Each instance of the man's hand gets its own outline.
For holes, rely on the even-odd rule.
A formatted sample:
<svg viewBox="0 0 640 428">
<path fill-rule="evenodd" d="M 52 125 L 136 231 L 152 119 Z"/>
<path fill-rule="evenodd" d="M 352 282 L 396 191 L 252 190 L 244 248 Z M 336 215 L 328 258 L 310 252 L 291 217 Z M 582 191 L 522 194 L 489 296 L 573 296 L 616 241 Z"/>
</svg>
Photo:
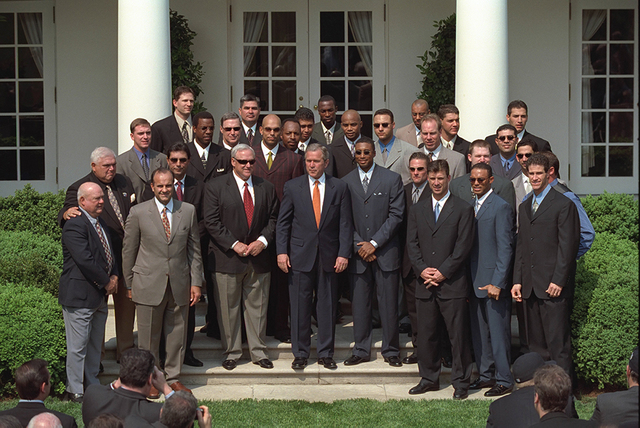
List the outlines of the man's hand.
<svg viewBox="0 0 640 428">
<path fill-rule="evenodd" d="M 551 283 L 550 283 L 548 288 L 546 292 L 551 298 L 559 297 L 562 291 L 562 287 L 558 286 L 557 284 Z"/>
<path fill-rule="evenodd" d="M 70 219 L 71 218 L 76 217 L 81 215 L 81 212 L 78 207 L 71 207 L 63 214 L 63 218 L 65 221 Z"/>
<path fill-rule="evenodd" d="M 433 282 L 434 282 L 438 283 L 433 285 L 438 285 L 447 278 L 445 276 L 441 274 L 439 270 L 435 268 L 430 268 L 432 269 L 431 273 L 432 273 Z"/>
<path fill-rule="evenodd" d="M 110 278 L 109 282 L 105 287 L 106 295 L 116 294 L 117 293 L 118 281 L 118 277 L 115 275 L 111 275 Z"/>
<path fill-rule="evenodd" d="M 486 290 L 488 294 L 488 297 L 493 299 L 498 300 L 500 295 L 501 289 L 491 284 L 479 288 L 479 290 Z"/>
<path fill-rule="evenodd" d="M 278 266 L 284 273 L 288 273 L 291 266 L 288 254 L 278 254 L 277 257 L 277 262 Z"/>
<path fill-rule="evenodd" d="M 207 406 L 202 405 L 198 407 L 203 411 L 198 410 L 197 413 L 197 418 L 200 428 L 211 428 L 212 426 L 212 419 L 211 415 Z"/>
<path fill-rule="evenodd" d="M 127 291 L 127 296 L 131 301 L 132 297 L 132 291 L 133 290 L 129 289 Z"/>
<path fill-rule="evenodd" d="M 334 267 L 336 273 L 340 273 L 344 271 L 348 266 L 348 259 L 343 257 L 337 257 Z"/>
<path fill-rule="evenodd" d="M 170 393 L 171 393 L 172 389 L 167 383 L 164 374 L 158 368 L 154 366 L 154 372 L 152 375 L 152 384 L 158 391 L 162 392 L 165 396 Z"/>
<path fill-rule="evenodd" d="M 426 268 L 421 272 L 420 277 L 424 280 L 423 284 L 424 283 L 427 289 L 434 285 L 437 286 L 438 284 L 433 280 L 433 276 L 432 272 L 435 268 Z"/>
<path fill-rule="evenodd" d="M 241 242 L 238 242 L 233 248 L 233 249 L 239 256 L 243 257 L 247 256 L 247 252 L 248 246 L 245 244 Z"/>
<path fill-rule="evenodd" d="M 375 260 L 375 258 L 372 259 L 371 256 L 373 256 L 376 249 L 370 242 L 360 242 L 356 245 L 359 246 L 358 254 L 364 261 L 369 262 Z"/>
<path fill-rule="evenodd" d="M 266 247 L 263 242 L 259 241 L 261 240 L 256 240 L 249 244 L 246 251 L 249 255 L 254 256 L 254 257 L 261 253 Z"/>
<path fill-rule="evenodd" d="M 514 284 L 511 290 L 511 294 L 514 300 L 515 298 L 516 302 L 522 302 L 522 296 L 521 294 L 522 284 Z"/>
<path fill-rule="evenodd" d="M 201 296 L 201 287 L 195 286 L 191 286 L 190 289 L 190 306 L 194 306 L 199 300 Z"/>
</svg>

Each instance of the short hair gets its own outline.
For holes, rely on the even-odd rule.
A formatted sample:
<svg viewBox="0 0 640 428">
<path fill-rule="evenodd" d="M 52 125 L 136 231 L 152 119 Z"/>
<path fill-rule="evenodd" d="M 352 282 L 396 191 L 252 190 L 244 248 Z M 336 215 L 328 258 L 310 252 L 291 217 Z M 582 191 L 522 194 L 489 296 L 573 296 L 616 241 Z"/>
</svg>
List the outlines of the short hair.
<svg viewBox="0 0 640 428">
<path fill-rule="evenodd" d="M 248 93 L 247 93 L 240 98 L 240 107 L 242 108 L 245 102 L 256 102 L 260 107 L 260 98 L 252 94 Z"/>
<path fill-rule="evenodd" d="M 48 366 L 48 362 L 42 359 L 33 359 L 19 366 L 15 372 L 15 379 L 16 387 L 19 397 L 26 400 L 33 400 L 37 398 L 40 393 L 40 388 L 43 383 L 49 383 L 50 375 L 47 366 Z"/>
<path fill-rule="evenodd" d="M 370 145 L 373 151 L 375 151 L 375 142 L 372 140 L 366 139 L 360 139 L 354 143 L 354 151 L 355 149 L 355 145 L 363 143 L 368 144 Z"/>
<path fill-rule="evenodd" d="M 386 115 L 390 116 L 391 121 L 393 124 L 394 120 L 394 116 L 392 111 L 388 109 L 384 108 L 382 109 L 378 109 L 378 110 L 374 112 L 374 117 L 380 115 Z"/>
<path fill-rule="evenodd" d="M 160 422 L 169 428 L 188 428 L 196 418 L 197 406 L 197 401 L 193 394 L 186 391 L 177 391 L 172 396 L 167 399 L 162 407 L 160 418 Z"/>
<path fill-rule="evenodd" d="M 417 99 L 412 103 L 412 107 L 414 105 L 419 105 L 423 104 L 426 105 L 428 111 L 429 109 L 429 105 L 427 101 L 428 100 L 422 99 Z"/>
<path fill-rule="evenodd" d="M 449 176 L 449 165 L 447 161 L 443 159 L 438 159 L 440 160 L 431 161 L 427 167 L 427 173 L 433 173 L 444 172 L 447 177 Z"/>
<path fill-rule="evenodd" d="M 142 118 L 136 118 L 131 122 L 130 127 L 130 133 L 134 133 L 136 127 L 140 126 L 144 126 L 151 127 L 150 123 L 146 119 Z"/>
<path fill-rule="evenodd" d="M 491 144 L 485 140 L 481 139 L 477 139 L 472 142 L 469 146 L 468 153 L 472 155 L 474 149 L 479 148 L 484 148 L 490 150 L 491 150 Z"/>
<path fill-rule="evenodd" d="M 154 179 L 156 175 L 161 175 L 168 174 L 172 176 L 173 178 L 173 174 L 168 168 L 162 167 L 160 167 L 156 169 L 151 173 L 149 182 L 153 184 L 155 184 Z"/>
<path fill-rule="evenodd" d="M 111 157 L 116 158 L 115 152 L 111 149 L 106 147 L 97 147 L 97 148 L 93 150 L 90 156 L 90 162 L 92 163 L 96 163 L 96 164 L 102 159 L 106 157 Z"/>
<path fill-rule="evenodd" d="M 253 148 L 252 147 L 248 145 L 243 143 L 238 144 L 232 148 L 231 153 L 231 157 L 235 159 L 236 158 L 236 154 L 240 151 L 249 150 L 254 156 L 255 158 L 255 152 Z"/>
<path fill-rule="evenodd" d="M 209 119 L 213 121 L 215 127 L 215 120 L 213 116 L 210 112 L 204 111 L 203 111 L 194 115 L 192 119 L 192 123 L 194 128 L 195 128 L 199 125 L 198 124 L 201 119 Z"/>
<path fill-rule="evenodd" d="M 236 120 L 241 121 L 241 119 L 239 115 L 237 113 L 233 112 L 228 112 L 224 114 L 223 115 L 220 120 L 220 126 L 223 126 L 224 122 L 228 120 Z"/>
<path fill-rule="evenodd" d="M 510 102 L 507 109 L 507 114 L 511 116 L 511 111 L 515 108 L 524 108 L 527 113 L 528 113 L 528 107 L 526 103 L 524 101 L 520 100 L 515 100 L 511 102 Z"/>
<path fill-rule="evenodd" d="M 451 104 L 443 104 L 445 105 L 441 105 L 437 112 L 438 117 L 442 120 L 446 115 L 447 114 L 455 114 L 459 115 L 459 110 L 455 105 Z"/>
<path fill-rule="evenodd" d="M 560 166 L 559 164 L 559 160 L 555 154 L 549 151 L 545 151 L 543 152 L 539 152 L 543 155 L 548 159 L 550 168 L 553 167 L 556 175 L 559 175 L 559 170 Z"/>
<path fill-rule="evenodd" d="M 436 114 L 430 113 L 431 114 L 427 114 L 421 119 L 420 124 L 420 129 L 422 126 L 422 124 L 428 121 L 436 123 L 438 132 L 440 132 L 442 124 L 440 119 Z"/>
<path fill-rule="evenodd" d="M 105 413 L 98 416 L 93 419 L 88 423 L 87 428 L 123 428 L 124 426 L 123 420 L 117 416 L 109 413 Z"/>
<path fill-rule="evenodd" d="M 318 103 L 319 104 L 322 102 L 333 102 L 334 106 L 337 106 L 335 98 L 330 95 L 324 95 L 319 98 Z"/>
<path fill-rule="evenodd" d="M 563 412 L 567 406 L 571 392 L 572 387 L 570 378 L 562 368 L 556 365 L 545 365 L 536 370 L 534 377 L 534 390 L 538 397 L 539 402 L 543 410 L 550 412 Z"/>
<path fill-rule="evenodd" d="M 20 422 L 15 416 L 9 415 L 1 415 L 0 418 L 0 428 L 23 428 L 23 426 Z"/>
<path fill-rule="evenodd" d="M 321 144 L 317 143 L 312 143 L 307 146 L 305 153 L 305 160 L 306 158 L 306 154 L 309 152 L 321 151 L 322 153 L 323 160 L 325 161 L 329 159 L 329 151 L 327 147 Z"/>
<path fill-rule="evenodd" d="M 298 109 L 294 115 L 294 119 L 295 118 L 299 120 L 301 119 L 304 120 L 310 120 L 314 122 L 315 122 L 315 116 L 313 112 L 313 111 L 308 108 L 304 107 L 302 107 Z"/>
<path fill-rule="evenodd" d="M 287 123 L 294 123 L 300 126 L 300 125 L 299 121 L 295 118 L 286 118 L 288 119 L 284 119 L 281 124 L 281 130 L 284 129 L 284 125 Z"/>
<path fill-rule="evenodd" d="M 482 162 L 478 162 L 480 163 L 477 163 L 471 167 L 471 171 L 475 170 L 473 169 L 478 169 L 487 171 L 488 173 L 488 177 L 492 177 L 493 175 L 492 169 L 490 165 Z"/>
<path fill-rule="evenodd" d="M 48 412 L 43 412 L 32 417 L 27 426 L 27 428 L 44 428 L 42 427 L 51 428 L 63 428 L 60 420 L 57 416 L 52 413 Z"/>
<path fill-rule="evenodd" d="M 532 139 L 527 136 L 522 139 L 522 140 L 518 142 L 517 147 L 518 148 L 525 146 L 527 146 L 531 147 L 534 152 L 538 152 L 538 147 L 536 142 Z"/>
<path fill-rule="evenodd" d="M 191 155 L 189 148 L 184 142 L 176 142 L 167 149 L 165 153 L 167 157 L 167 159 L 169 158 L 171 153 L 176 152 L 184 152 L 187 154 L 187 158 L 190 159 Z"/>
<path fill-rule="evenodd" d="M 428 163 L 429 163 L 429 159 L 427 155 L 422 151 L 417 151 L 415 152 L 414 152 L 410 155 L 409 162 L 413 160 L 423 160 Z"/>
<path fill-rule="evenodd" d="M 154 373 L 154 356 L 150 351 L 137 348 L 130 348 L 122 353 L 120 360 L 120 366 L 119 375 L 121 383 L 125 385 L 138 388 L 144 387 L 147 383 L 150 375 Z"/>
<path fill-rule="evenodd" d="M 513 125 L 509 124 L 504 124 L 500 126 L 499 126 L 496 132 L 496 135 L 505 130 L 509 130 L 513 131 L 514 135 L 518 136 L 517 135 L 517 131 L 515 127 Z"/>
<path fill-rule="evenodd" d="M 186 93 L 191 93 L 195 98 L 195 93 L 193 89 L 187 86 L 179 86 L 174 90 L 173 95 L 173 100 L 178 101 L 182 95 Z"/>
<path fill-rule="evenodd" d="M 536 165 L 543 166 L 545 173 L 549 171 L 550 165 L 549 159 L 543 154 L 539 153 L 535 153 L 529 157 L 525 163 L 525 166 L 528 170 L 531 165 Z"/>
<path fill-rule="evenodd" d="M 99 186 L 99 185 L 90 181 L 88 182 L 82 183 L 79 187 L 77 191 L 77 197 L 78 201 L 82 198 L 86 197 L 89 191 L 89 189 L 95 186 Z"/>
</svg>

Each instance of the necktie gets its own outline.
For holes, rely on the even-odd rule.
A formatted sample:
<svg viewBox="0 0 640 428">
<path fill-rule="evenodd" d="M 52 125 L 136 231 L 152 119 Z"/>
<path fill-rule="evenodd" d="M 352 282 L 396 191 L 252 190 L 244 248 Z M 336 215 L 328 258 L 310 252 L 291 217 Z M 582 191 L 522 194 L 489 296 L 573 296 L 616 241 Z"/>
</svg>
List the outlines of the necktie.
<svg viewBox="0 0 640 428">
<path fill-rule="evenodd" d="M 383 163 L 386 165 L 387 160 L 388 156 L 388 149 L 385 147 L 382 152 Z"/>
<path fill-rule="evenodd" d="M 190 142 L 189 139 L 188 124 L 186 121 L 183 123 L 182 130 L 182 136 L 185 144 L 187 144 Z"/>
<path fill-rule="evenodd" d="M 440 202 L 436 203 L 434 210 L 435 221 L 437 222 L 440 212 L 439 203 Z"/>
<path fill-rule="evenodd" d="M 352 157 L 356 156 L 355 155 L 355 144 L 347 143 L 349 147 L 351 154 Z"/>
<path fill-rule="evenodd" d="M 479 210 L 480 206 L 479 201 L 476 197 L 475 199 L 474 208 L 475 213 L 476 217 Z"/>
<path fill-rule="evenodd" d="M 330 130 L 327 130 L 325 134 L 326 144 L 329 145 L 331 144 L 332 140 L 332 136 Z"/>
<path fill-rule="evenodd" d="M 203 151 L 201 158 L 200 158 L 204 169 L 206 170 L 207 164 L 207 160 L 205 152 Z"/>
<path fill-rule="evenodd" d="M 418 188 L 414 187 L 413 193 L 412 196 L 412 202 L 414 205 L 418 203 L 420 195 L 420 192 Z"/>
<path fill-rule="evenodd" d="M 534 201 L 532 207 L 532 215 L 535 214 L 539 206 L 538 202 L 536 198 L 534 198 Z"/>
<path fill-rule="evenodd" d="M 119 205 L 117 200 L 113 191 L 109 185 L 106 186 L 109 202 L 113 209 L 119 222 L 123 229 L 125 224 Z"/>
<path fill-rule="evenodd" d="M 183 196 L 182 183 L 181 181 L 177 181 L 176 184 L 176 196 L 179 201 L 183 201 Z"/>
<path fill-rule="evenodd" d="M 253 136 L 254 138 L 253 132 L 254 131 L 250 128 L 247 133 L 247 139 L 249 143 L 249 145 L 252 145 L 253 141 Z"/>
<path fill-rule="evenodd" d="M 273 154 L 270 150 L 268 153 L 267 165 L 269 170 L 271 169 L 273 162 Z"/>
<path fill-rule="evenodd" d="M 143 171 L 144 172 L 146 181 L 150 180 L 149 179 L 149 167 L 147 163 L 147 155 L 148 154 L 144 153 L 142 155 L 142 161 L 141 163 Z"/>
<path fill-rule="evenodd" d="M 169 239 L 171 234 L 170 225 L 167 214 L 167 209 L 165 206 L 162 211 L 162 221 L 167 239 Z"/>
<path fill-rule="evenodd" d="M 247 222 L 248 226 L 251 227 L 252 220 L 254 209 L 254 204 L 250 193 L 248 187 L 248 183 L 245 182 L 244 187 L 243 200 Z"/>
<path fill-rule="evenodd" d="M 365 175 L 364 180 L 363 178 L 362 183 L 365 195 L 367 193 L 369 181 L 368 176 Z"/>
<path fill-rule="evenodd" d="M 99 223 L 100 222 L 96 222 L 96 230 L 104 250 L 108 266 L 107 272 L 110 272 L 113 265 L 113 260 L 112 255 L 107 241 L 102 231 L 102 229 Z"/>
<path fill-rule="evenodd" d="M 428 158 L 429 163 L 433 161 L 433 157 L 434 153 L 433 152 L 429 152 L 427 156 Z"/>
<path fill-rule="evenodd" d="M 315 180 L 313 192 L 313 196 L 312 201 L 317 227 L 319 227 L 319 225 L 321 217 L 321 208 L 320 197 L 319 184 L 319 180 Z"/>
</svg>

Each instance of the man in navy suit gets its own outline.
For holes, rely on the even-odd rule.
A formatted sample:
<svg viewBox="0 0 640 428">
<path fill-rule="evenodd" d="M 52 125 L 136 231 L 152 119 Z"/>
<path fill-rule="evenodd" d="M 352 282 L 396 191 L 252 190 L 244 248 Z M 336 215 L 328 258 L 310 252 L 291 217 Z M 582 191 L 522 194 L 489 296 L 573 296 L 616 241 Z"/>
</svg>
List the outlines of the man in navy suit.
<svg viewBox="0 0 640 428">
<path fill-rule="evenodd" d="M 289 272 L 289 286 L 291 302 L 291 327 L 292 351 L 294 355 L 292 369 L 303 369 L 306 365 L 310 352 L 313 291 L 316 290 L 317 301 L 316 314 L 318 325 L 317 347 L 318 363 L 329 369 L 337 368 L 334 360 L 335 322 L 338 299 L 337 292 L 337 274 L 345 270 L 352 252 L 353 228 L 351 210 L 351 200 L 347 185 L 342 181 L 324 173 L 329 161 L 329 153 L 326 146 L 315 143 L 308 146 L 305 153 L 306 174 L 286 183 L 276 231 L 276 245 L 278 265 L 283 272 Z"/>
<path fill-rule="evenodd" d="M 179 86 L 174 91 L 172 103 L 174 108 L 173 114 L 165 118 L 155 122 L 151 127 L 152 136 L 150 145 L 151 149 L 160 152 L 165 153 L 168 148 L 175 143 L 180 142 L 187 144 L 193 141 L 194 132 L 191 118 L 191 114 L 195 101 L 195 96 L 194 92 L 190 87 L 184 86 Z"/>
<path fill-rule="evenodd" d="M 511 317 L 510 274 L 511 262 L 514 250 L 515 225 L 513 212 L 509 204 L 496 194 L 492 188 L 493 178 L 491 167 L 484 163 L 477 163 L 471 169 L 470 180 L 475 199 L 474 204 L 476 231 L 470 258 L 471 278 L 473 291 L 470 295 L 471 333 L 479 378 L 470 385 L 470 389 L 492 388 L 484 394 L 490 397 L 503 395 L 512 391 L 514 382 L 510 370 Z"/>
</svg>

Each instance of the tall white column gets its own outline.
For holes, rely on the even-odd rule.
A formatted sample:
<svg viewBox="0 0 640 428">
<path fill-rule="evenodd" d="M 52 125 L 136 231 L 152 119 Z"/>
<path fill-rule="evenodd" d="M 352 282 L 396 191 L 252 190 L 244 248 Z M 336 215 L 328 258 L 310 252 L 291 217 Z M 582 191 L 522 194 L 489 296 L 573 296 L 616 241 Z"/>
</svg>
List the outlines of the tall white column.
<svg viewBox="0 0 640 428">
<path fill-rule="evenodd" d="M 159 119 L 170 115 L 172 110 L 171 101 L 171 68 L 169 14 L 169 0 L 119 0 L 118 5 L 118 152 L 121 153 L 131 148 L 132 144 L 129 127 L 130 123 L 136 118 L 145 118 L 151 123 Z"/>
<path fill-rule="evenodd" d="M 508 103 L 508 25 L 507 0 L 457 0 L 456 15 L 456 104 L 460 111 L 461 119 L 461 134 L 468 139 L 478 139 L 494 133 L 501 124 L 506 123 L 506 110 Z"/>
</svg>

